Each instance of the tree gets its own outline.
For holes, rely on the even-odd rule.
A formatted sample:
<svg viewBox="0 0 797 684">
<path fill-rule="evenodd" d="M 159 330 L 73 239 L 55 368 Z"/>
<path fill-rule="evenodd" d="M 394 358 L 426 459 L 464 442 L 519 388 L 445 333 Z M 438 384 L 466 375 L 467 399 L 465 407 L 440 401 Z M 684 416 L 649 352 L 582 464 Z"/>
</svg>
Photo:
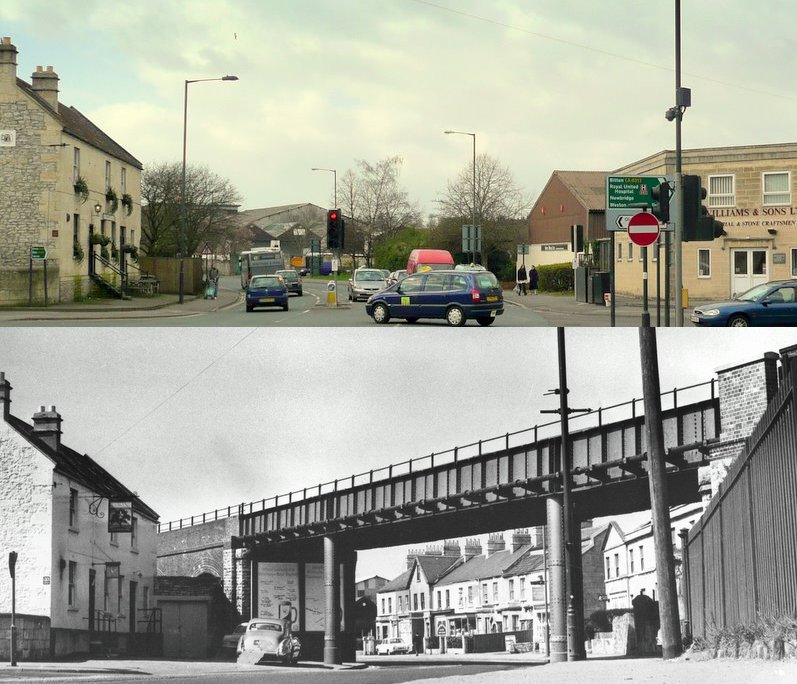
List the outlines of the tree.
<svg viewBox="0 0 797 684">
<path fill-rule="evenodd" d="M 195 254 L 206 242 L 214 252 L 223 251 L 227 244 L 239 238 L 240 227 L 235 218 L 237 205 L 240 201 L 240 196 L 230 181 L 219 176 L 205 167 L 188 166 L 186 170 L 185 217 L 185 239 L 186 255 Z M 176 163 L 163 163 L 146 168 L 142 175 L 142 250 L 150 256 L 176 256 L 180 250 L 180 199 L 182 191 L 182 165 Z"/>
<path fill-rule="evenodd" d="M 399 232 L 394 236 L 383 241 L 375 248 L 373 254 L 375 267 L 387 269 L 394 271 L 406 268 L 409 255 L 412 250 L 426 247 L 429 235 L 427 231 L 412 226 Z"/>
<path fill-rule="evenodd" d="M 482 259 L 500 280 L 513 280 L 516 245 L 526 241 L 527 217 L 532 205 L 531 198 L 525 195 L 516 183 L 510 169 L 483 152 L 476 158 L 476 179 L 475 196 L 476 220 L 482 229 Z M 449 182 L 446 191 L 437 202 L 439 209 L 438 225 L 435 231 L 437 239 L 457 252 L 461 250 L 461 225 L 472 223 L 474 201 L 473 182 L 473 162 L 461 170 L 454 182 Z"/>
<path fill-rule="evenodd" d="M 349 169 L 342 176 L 338 185 L 339 207 L 347 218 L 346 237 L 347 252 L 351 250 L 350 244 L 360 246 L 368 264 L 370 264 L 374 248 L 380 242 L 394 235 L 405 227 L 421 224 L 421 216 L 419 208 L 409 200 L 407 192 L 400 187 L 399 178 L 402 158 L 395 156 L 380 161 L 373 165 L 363 160 L 357 160 L 355 169 Z"/>
</svg>

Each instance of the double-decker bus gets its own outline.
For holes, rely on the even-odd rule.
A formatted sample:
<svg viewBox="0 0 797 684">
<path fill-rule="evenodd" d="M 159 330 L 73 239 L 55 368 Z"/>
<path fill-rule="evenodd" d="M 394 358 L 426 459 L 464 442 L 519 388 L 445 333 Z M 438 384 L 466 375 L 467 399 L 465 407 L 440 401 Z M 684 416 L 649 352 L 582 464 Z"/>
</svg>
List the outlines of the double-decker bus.
<svg viewBox="0 0 797 684">
<path fill-rule="evenodd" d="M 279 270 L 284 269 L 284 259 L 279 244 L 266 247 L 258 247 L 245 251 L 240 254 L 241 266 L 241 285 L 242 289 L 246 289 L 253 275 L 272 274 Z"/>
</svg>

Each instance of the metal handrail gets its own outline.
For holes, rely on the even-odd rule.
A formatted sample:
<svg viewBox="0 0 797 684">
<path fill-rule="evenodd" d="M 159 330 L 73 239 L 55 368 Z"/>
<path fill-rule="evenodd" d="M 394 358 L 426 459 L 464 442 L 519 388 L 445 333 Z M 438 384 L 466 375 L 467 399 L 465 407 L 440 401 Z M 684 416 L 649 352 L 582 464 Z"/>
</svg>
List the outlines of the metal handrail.
<svg viewBox="0 0 797 684">
<path fill-rule="evenodd" d="M 97 273 L 96 262 L 102 264 L 105 268 L 110 270 L 118 275 L 120 279 L 120 286 L 119 290 L 123 296 L 127 289 L 127 274 L 121 270 L 118 266 L 114 265 L 111 261 L 104 258 L 93 250 L 92 251 L 91 257 L 94 263 L 93 264 L 92 272 L 98 277 L 102 278 L 102 276 Z"/>
<path fill-rule="evenodd" d="M 347 488 L 382 480 L 388 480 L 397 475 L 407 475 L 419 469 L 417 464 L 428 462 L 421 467 L 432 467 L 454 463 L 471 456 L 463 456 L 462 451 L 476 448 L 478 457 L 483 455 L 485 445 L 501 440 L 508 450 L 510 438 L 533 432 L 534 442 L 556 436 L 540 436 L 540 430 L 560 426 L 559 418 L 552 421 L 459 446 L 443 451 L 421 456 L 313 486 L 246 503 L 159 524 L 158 532 L 171 531 L 207 522 L 255 512 L 260 512 L 284 504 L 293 503 L 324 494 L 337 492 L 339 483 L 344 483 Z M 599 426 L 603 425 L 606 412 L 630 406 L 632 418 L 637 416 L 637 403 L 644 400 L 640 398 L 634 398 L 628 401 L 593 410 L 588 413 L 574 415 L 569 418 L 570 423 L 591 417 Z M 711 391 L 710 399 L 715 399 L 715 378 L 707 381 L 678 388 L 660 393 L 662 398 L 672 395 L 673 408 L 678 408 L 678 394 L 710 385 Z M 440 459 L 448 456 L 450 460 Z"/>
</svg>

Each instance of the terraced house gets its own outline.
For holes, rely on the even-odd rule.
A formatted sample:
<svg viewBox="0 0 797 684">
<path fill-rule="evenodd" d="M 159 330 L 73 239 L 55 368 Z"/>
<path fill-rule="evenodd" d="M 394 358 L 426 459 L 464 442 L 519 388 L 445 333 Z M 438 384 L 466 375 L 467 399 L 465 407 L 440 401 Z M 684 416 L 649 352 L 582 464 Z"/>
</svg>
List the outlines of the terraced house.
<svg viewBox="0 0 797 684">
<path fill-rule="evenodd" d="M 52 66 L 36 68 L 29 83 L 17 77 L 17 49 L 6 36 L 0 44 L 0 220 L 0 304 L 28 303 L 29 298 L 39 302 L 72 301 L 86 294 L 92 286 L 119 291 L 122 283 L 134 269 L 141 232 L 140 190 L 142 163 L 74 107 L 59 102 L 59 77 Z"/>
</svg>

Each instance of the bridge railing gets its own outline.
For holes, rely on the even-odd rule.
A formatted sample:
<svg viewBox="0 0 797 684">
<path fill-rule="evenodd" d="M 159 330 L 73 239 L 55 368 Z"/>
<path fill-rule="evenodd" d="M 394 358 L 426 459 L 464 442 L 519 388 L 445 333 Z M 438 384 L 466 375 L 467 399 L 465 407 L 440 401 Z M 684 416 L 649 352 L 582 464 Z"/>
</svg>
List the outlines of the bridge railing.
<svg viewBox="0 0 797 684">
<path fill-rule="evenodd" d="M 503 449 L 509 450 L 531 442 L 535 443 L 560 436 L 560 421 L 558 416 L 555 420 L 438 452 L 432 453 L 294 491 L 169 522 L 159 524 L 159 532 L 174 530 L 229 517 L 254 513 L 355 487 L 389 480 L 415 472 L 455 463 Z M 644 414 L 644 403 L 642 398 L 634 398 L 628 401 L 592 410 L 588 413 L 570 415 L 569 420 L 571 434 L 639 417 Z M 661 394 L 663 412 L 709 398 L 716 399 L 716 379 L 666 391 Z"/>
</svg>

